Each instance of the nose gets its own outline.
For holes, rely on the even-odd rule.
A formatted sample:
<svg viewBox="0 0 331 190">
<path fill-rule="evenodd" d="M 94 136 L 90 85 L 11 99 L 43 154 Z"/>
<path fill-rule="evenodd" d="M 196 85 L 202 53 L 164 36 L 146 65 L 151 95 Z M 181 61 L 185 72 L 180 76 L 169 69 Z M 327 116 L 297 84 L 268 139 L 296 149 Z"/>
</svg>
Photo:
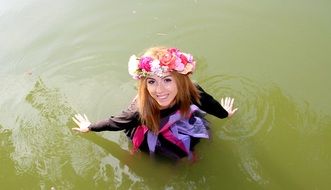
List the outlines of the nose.
<svg viewBox="0 0 331 190">
<path fill-rule="evenodd" d="M 164 86 L 162 82 L 159 82 L 156 86 L 156 91 L 157 93 L 161 93 L 164 89 Z"/>
</svg>

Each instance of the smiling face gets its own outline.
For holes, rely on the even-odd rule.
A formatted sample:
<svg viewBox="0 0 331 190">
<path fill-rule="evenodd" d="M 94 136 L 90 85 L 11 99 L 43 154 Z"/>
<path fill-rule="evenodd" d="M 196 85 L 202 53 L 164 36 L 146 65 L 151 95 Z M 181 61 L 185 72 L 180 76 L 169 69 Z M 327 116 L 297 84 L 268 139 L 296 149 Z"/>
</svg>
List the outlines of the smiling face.
<svg viewBox="0 0 331 190">
<path fill-rule="evenodd" d="M 178 89 L 177 84 L 173 76 L 169 73 L 166 73 L 161 77 L 154 75 L 147 77 L 147 81 L 146 79 L 147 85 L 147 89 L 152 98 L 158 103 L 161 109 L 163 109 L 167 108 L 173 103 L 176 96 L 178 92 Z"/>
</svg>

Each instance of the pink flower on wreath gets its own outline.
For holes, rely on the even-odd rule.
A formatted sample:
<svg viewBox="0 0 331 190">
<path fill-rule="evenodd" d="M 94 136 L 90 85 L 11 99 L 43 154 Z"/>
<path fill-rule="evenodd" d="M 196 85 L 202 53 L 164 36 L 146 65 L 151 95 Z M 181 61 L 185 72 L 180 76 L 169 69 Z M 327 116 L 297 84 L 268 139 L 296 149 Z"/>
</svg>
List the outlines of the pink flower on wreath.
<svg viewBox="0 0 331 190">
<path fill-rule="evenodd" d="M 185 66 L 182 62 L 178 61 L 176 62 L 176 66 L 175 70 L 179 72 L 182 72 L 185 68 Z"/>
<path fill-rule="evenodd" d="M 170 53 L 168 53 L 164 55 L 160 60 L 160 65 L 163 66 L 167 66 L 169 71 L 174 70 L 176 65 L 175 64 L 176 60 L 176 56 Z"/>
<path fill-rule="evenodd" d="M 139 62 L 139 68 L 148 72 L 152 71 L 151 70 L 151 62 L 154 60 L 150 57 L 142 57 Z"/>
<path fill-rule="evenodd" d="M 176 54 L 180 51 L 176 48 L 169 48 L 167 51 L 171 54 L 175 53 Z"/>
<path fill-rule="evenodd" d="M 166 54 L 161 57 L 155 59 L 151 56 L 147 54 L 139 58 L 134 55 L 131 56 L 129 60 L 128 67 L 129 74 L 135 79 L 140 79 L 141 77 L 145 77 L 151 75 L 162 75 L 162 73 L 167 72 L 176 71 L 181 74 L 186 74 L 191 73 L 195 70 L 195 66 L 196 62 L 191 54 L 181 52 L 178 48 L 170 48 L 166 50 Z"/>
<path fill-rule="evenodd" d="M 179 58 L 181 59 L 181 62 L 185 65 L 189 62 L 187 58 L 184 54 L 180 54 Z"/>
</svg>

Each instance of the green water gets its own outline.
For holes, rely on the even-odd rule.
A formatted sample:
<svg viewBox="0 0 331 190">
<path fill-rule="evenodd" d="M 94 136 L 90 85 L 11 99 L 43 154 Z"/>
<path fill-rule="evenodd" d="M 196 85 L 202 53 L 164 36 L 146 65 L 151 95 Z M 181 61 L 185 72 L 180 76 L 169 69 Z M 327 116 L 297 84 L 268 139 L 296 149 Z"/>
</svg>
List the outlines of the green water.
<svg viewBox="0 0 331 190">
<path fill-rule="evenodd" d="M 296 190 L 329 189 L 331 185 L 331 110 L 330 106 L 331 36 L 331 2 L 326 0 L 306 1 L 291 0 L 287 1 L 199 0 L 166 1 L 130 0 L 117 1 L 111 0 L 82 1 L 74 0 L 44 1 L 40 0 L 0 0 L 0 189 L 183 189 L 281 189 Z M 153 45 L 175 46 L 194 55 L 198 61 L 198 69 L 193 77 L 202 87 L 216 98 L 227 96 L 234 97 L 239 110 L 233 118 L 222 120 L 209 116 L 213 138 L 198 144 L 197 149 L 199 159 L 194 165 L 186 162 L 174 163 L 163 160 L 152 160 L 145 154 L 129 155 L 130 143 L 122 132 L 110 132 L 79 134 L 70 129 L 76 125 L 70 120 L 75 112 L 85 113 L 94 121 L 119 113 L 135 95 L 135 83 L 127 72 L 127 62 L 130 55 L 139 53 Z"/>
</svg>

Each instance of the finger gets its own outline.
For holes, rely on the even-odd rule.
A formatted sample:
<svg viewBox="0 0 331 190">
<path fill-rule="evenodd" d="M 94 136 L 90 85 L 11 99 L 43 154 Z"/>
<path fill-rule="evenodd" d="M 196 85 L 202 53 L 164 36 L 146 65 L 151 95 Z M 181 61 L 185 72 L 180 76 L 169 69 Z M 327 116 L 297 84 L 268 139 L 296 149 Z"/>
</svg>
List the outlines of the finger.
<svg viewBox="0 0 331 190">
<path fill-rule="evenodd" d="M 82 115 L 80 113 L 79 115 L 78 113 L 77 118 L 80 122 L 84 121 L 84 119 Z"/>
<path fill-rule="evenodd" d="M 231 98 L 231 103 L 230 103 L 232 107 L 234 100 L 234 98 Z"/>
<path fill-rule="evenodd" d="M 76 120 L 79 120 L 79 114 L 75 114 L 74 116 Z"/>
<path fill-rule="evenodd" d="M 225 102 L 226 105 L 229 106 L 229 97 L 226 97 Z"/>
<path fill-rule="evenodd" d="M 76 120 L 80 122 L 81 122 L 81 115 L 80 114 L 76 114 L 75 117 Z"/>
<path fill-rule="evenodd" d="M 239 108 L 234 108 L 236 109 L 232 110 L 232 116 L 238 109 Z"/>
<path fill-rule="evenodd" d="M 72 117 L 73 120 L 79 127 L 80 123 L 76 118 Z"/>
<path fill-rule="evenodd" d="M 239 108 L 235 108 L 233 111 L 233 113 L 237 111 Z"/>
<path fill-rule="evenodd" d="M 221 105 L 224 106 L 224 100 L 225 99 L 221 98 Z"/>
<path fill-rule="evenodd" d="M 233 105 L 233 100 L 235 99 L 231 98 L 230 98 L 229 102 L 229 106 L 232 111 Z"/>
<path fill-rule="evenodd" d="M 80 128 L 72 128 L 72 130 L 81 132 Z"/>
<path fill-rule="evenodd" d="M 89 121 L 85 113 L 84 116 L 84 117 L 86 121 Z"/>
</svg>

